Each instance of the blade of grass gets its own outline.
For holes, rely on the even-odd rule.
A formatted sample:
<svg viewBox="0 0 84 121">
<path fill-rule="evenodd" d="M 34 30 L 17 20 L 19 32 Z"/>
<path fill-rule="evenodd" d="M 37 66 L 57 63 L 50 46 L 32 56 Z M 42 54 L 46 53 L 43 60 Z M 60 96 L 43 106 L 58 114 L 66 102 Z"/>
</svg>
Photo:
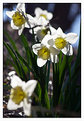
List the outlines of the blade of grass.
<svg viewBox="0 0 84 121">
<path fill-rule="evenodd" d="M 14 51 L 8 43 L 7 45 L 4 41 L 4 44 L 12 58 L 16 65 L 17 65 L 19 74 L 20 74 L 21 77 L 22 75 L 22 80 L 24 78 L 26 82 L 27 79 L 25 73 L 21 64 Z"/>
<path fill-rule="evenodd" d="M 12 46 L 15 51 L 18 51 L 14 41 L 6 31 L 4 31 L 4 34 L 6 37 L 10 42 Z"/>
</svg>

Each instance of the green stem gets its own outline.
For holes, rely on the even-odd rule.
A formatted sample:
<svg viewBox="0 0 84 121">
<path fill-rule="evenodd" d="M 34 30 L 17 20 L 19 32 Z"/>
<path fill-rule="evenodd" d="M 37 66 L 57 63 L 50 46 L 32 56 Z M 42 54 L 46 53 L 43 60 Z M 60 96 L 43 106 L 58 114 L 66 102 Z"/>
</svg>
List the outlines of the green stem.
<svg viewBox="0 0 84 121">
<path fill-rule="evenodd" d="M 55 74 L 55 67 L 54 63 L 52 64 L 53 70 L 53 108 L 55 105 L 55 99 L 56 101 L 55 90 L 56 86 L 54 85 L 56 85 Z"/>
<path fill-rule="evenodd" d="M 50 61 L 48 61 L 46 70 L 45 71 L 47 70 L 48 71 L 44 73 L 46 73 L 46 87 L 48 92 L 48 86 L 50 74 Z"/>
<path fill-rule="evenodd" d="M 44 85 L 41 89 L 42 89 L 41 92 L 41 102 L 42 106 L 48 109 L 50 109 L 50 104 L 48 94 L 46 89 Z"/>
<path fill-rule="evenodd" d="M 52 65 L 53 69 L 53 107 L 57 107 L 56 106 L 58 103 L 59 94 L 58 87 L 59 89 L 58 85 L 58 81 L 59 81 L 58 77 L 59 77 L 57 69 L 57 64 L 53 63 Z"/>
</svg>

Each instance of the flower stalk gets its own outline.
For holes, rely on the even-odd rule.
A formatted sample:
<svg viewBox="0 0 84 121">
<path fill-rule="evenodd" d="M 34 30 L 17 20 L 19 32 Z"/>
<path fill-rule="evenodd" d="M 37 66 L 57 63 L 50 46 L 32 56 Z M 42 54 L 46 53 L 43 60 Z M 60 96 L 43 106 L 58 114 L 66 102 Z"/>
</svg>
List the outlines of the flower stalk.
<svg viewBox="0 0 84 121">
<path fill-rule="evenodd" d="M 58 88 L 59 84 L 59 80 L 58 67 L 57 69 L 58 65 L 59 64 L 52 63 L 53 73 L 53 107 L 56 107 L 58 103 L 59 95 L 59 91 L 58 93 L 59 89 L 58 90 L 59 86 Z"/>
</svg>

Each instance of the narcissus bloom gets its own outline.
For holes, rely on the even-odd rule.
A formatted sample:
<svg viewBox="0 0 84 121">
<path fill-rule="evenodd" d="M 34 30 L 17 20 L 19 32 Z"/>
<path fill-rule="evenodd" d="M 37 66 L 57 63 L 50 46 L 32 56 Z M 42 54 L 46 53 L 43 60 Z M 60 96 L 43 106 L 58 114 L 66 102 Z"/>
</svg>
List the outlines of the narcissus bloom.
<svg viewBox="0 0 84 121">
<path fill-rule="evenodd" d="M 62 29 L 59 27 L 56 32 L 56 34 L 52 36 L 52 39 L 48 37 L 49 40 L 47 41 L 49 45 L 50 45 L 55 48 L 62 51 L 65 55 L 69 55 L 69 56 L 73 54 L 73 49 L 71 44 L 77 43 L 76 42 L 78 38 L 78 35 L 75 33 L 69 33 L 67 34 L 63 33 Z"/>
<path fill-rule="evenodd" d="M 37 44 L 35 44 L 32 46 L 33 50 L 34 53 L 38 56 L 37 60 L 37 64 L 40 68 L 41 67 L 46 64 L 47 60 L 51 60 L 52 62 L 57 63 L 58 61 L 58 56 L 57 56 L 59 53 L 59 51 L 55 48 L 51 46 L 47 43 L 48 39 L 48 37 L 52 38 L 51 37 L 50 35 L 46 35 L 43 39 L 41 43 Z"/>
<path fill-rule="evenodd" d="M 43 41 L 42 40 L 47 34 L 51 35 L 50 34 L 52 35 L 56 33 L 56 29 L 50 25 L 48 26 L 43 27 L 45 26 L 38 27 L 40 26 L 34 28 L 33 31 L 34 29 L 34 33 L 39 40 L 39 41 Z M 30 32 L 32 35 L 32 30 L 30 28 Z"/>
<path fill-rule="evenodd" d="M 36 86 L 37 82 L 36 80 L 29 80 L 27 83 L 23 81 L 16 75 L 15 74 L 14 70 L 12 73 L 11 71 L 8 75 L 7 79 L 10 79 L 11 81 L 11 85 L 12 87 L 10 95 L 10 98 L 8 102 L 7 107 L 9 110 L 15 110 L 19 108 L 23 107 L 25 115 L 30 116 L 31 114 L 31 99 L 30 98 Z"/>
<path fill-rule="evenodd" d="M 48 24 L 49 22 L 49 20 L 51 20 L 53 16 L 53 14 L 52 13 L 47 11 L 48 10 L 42 10 L 41 8 L 37 7 L 35 10 L 35 17 L 37 25 L 44 25 L 44 26 Z"/>
<path fill-rule="evenodd" d="M 25 27 L 29 28 L 33 20 L 34 23 L 34 19 L 31 15 L 27 14 L 26 15 L 25 8 L 25 4 L 23 3 L 19 3 L 17 6 L 15 11 L 6 11 L 6 15 L 11 18 L 11 27 L 16 30 L 18 30 L 18 34 L 21 35 L 22 32 Z"/>
</svg>

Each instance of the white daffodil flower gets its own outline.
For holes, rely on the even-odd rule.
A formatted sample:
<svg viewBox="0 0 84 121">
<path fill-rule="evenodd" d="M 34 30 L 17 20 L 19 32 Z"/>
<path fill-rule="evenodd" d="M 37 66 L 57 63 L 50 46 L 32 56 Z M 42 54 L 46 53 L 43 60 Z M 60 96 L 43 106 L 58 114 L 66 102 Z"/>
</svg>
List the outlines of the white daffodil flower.
<svg viewBox="0 0 84 121">
<path fill-rule="evenodd" d="M 11 80 L 11 84 L 12 90 L 11 88 L 10 98 L 8 102 L 7 107 L 9 110 L 15 110 L 19 108 L 23 107 L 23 108 L 25 115 L 30 116 L 31 114 L 31 103 L 30 98 L 36 86 L 37 82 L 36 80 L 30 80 L 27 82 L 22 81 L 16 74 L 15 76 L 14 70 L 12 73 L 11 71 L 8 75 L 9 78 L 6 78 Z"/>
<path fill-rule="evenodd" d="M 43 26 L 34 28 L 34 33 L 41 43 L 42 40 L 47 34 L 52 35 L 56 33 L 56 29 L 50 25 L 48 26 L 43 27 L 45 26 Z M 32 30 L 30 30 L 30 33 L 32 33 Z"/>
<path fill-rule="evenodd" d="M 48 24 L 49 22 L 49 20 L 51 20 L 53 16 L 53 14 L 52 13 L 47 11 L 48 10 L 42 10 L 41 8 L 37 7 L 35 10 L 35 14 L 36 24 L 39 25 L 43 25 L 44 26 Z"/>
<path fill-rule="evenodd" d="M 15 11 L 6 11 L 6 15 L 10 18 L 11 18 L 11 26 L 13 29 L 18 30 L 18 34 L 21 35 L 22 32 L 25 27 L 30 28 L 30 24 L 32 28 L 33 23 L 32 25 L 33 22 L 34 24 L 34 19 L 31 15 L 27 14 L 26 15 L 25 8 L 25 4 L 23 3 L 19 3 L 17 6 Z"/>
<path fill-rule="evenodd" d="M 62 29 L 59 27 L 56 32 L 56 34 L 52 36 L 52 40 L 51 37 L 48 41 L 48 44 L 57 49 L 62 51 L 65 55 L 70 55 L 68 56 L 73 55 L 73 49 L 71 44 L 77 43 L 76 42 L 78 38 L 78 35 L 75 33 L 69 33 L 67 34 L 63 33 Z"/>
<path fill-rule="evenodd" d="M 37 61 L 37 65 L 40 67 L 41 67 L 46 64 L 47 60 L 51 60 L 52 62 L 57 63 L 58 61 L 58 56 L 57 55 L 59 54 L 59 50 L 58 50 L 55 48 L 49 45 L 47 41 L 48 41 L 48 36 L 50 38 L 53 36 L 47 35 L 43 38 L 43 39 L 41 43 L 37 44 L 35 44 L 32 46 L 33 52 L 37 55 L 38 55 Z"/>
</svg>

